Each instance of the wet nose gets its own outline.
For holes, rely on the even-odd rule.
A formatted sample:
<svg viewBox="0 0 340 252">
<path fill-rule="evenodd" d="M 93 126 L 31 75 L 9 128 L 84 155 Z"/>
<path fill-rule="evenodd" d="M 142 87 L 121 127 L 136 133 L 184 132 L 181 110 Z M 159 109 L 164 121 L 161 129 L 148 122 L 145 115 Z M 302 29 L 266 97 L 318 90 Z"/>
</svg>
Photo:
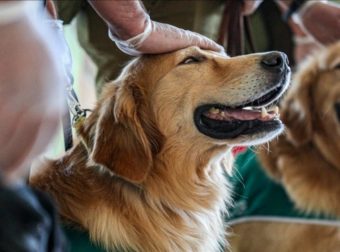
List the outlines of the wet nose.
<svg viewBox="0 0 340 252">
<path fill-rule="evenodd" d="M 265 54 L 262 59 L 261 62 L 262 67 L 266 69 L 267 70 L 274 72 L 282 71 L 287 67 L 289 63 L 286 54 L 279 52 L 271 52 Z"/>
</svg>

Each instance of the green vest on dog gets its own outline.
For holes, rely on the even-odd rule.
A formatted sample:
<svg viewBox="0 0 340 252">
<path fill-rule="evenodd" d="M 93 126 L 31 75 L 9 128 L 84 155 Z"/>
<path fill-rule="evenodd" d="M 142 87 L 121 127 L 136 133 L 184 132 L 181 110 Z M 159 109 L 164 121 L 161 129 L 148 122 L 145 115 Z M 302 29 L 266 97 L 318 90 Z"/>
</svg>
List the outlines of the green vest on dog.
<svg viewBox="0 0 340 252">
<path fill-rule="evenodd" d="M 89 237 L 87 232 L 83 231 L 84 232 L 74 229 L 66 228 L 65 226 L 64 231 L 64 233 L 67 238 L 69 246 L 69 251 L 72 252 L 105 252 L 105 250 L 98 246 L 97 246 L 90 241 Z"/>
<path fill-rule="evenodd" d="M 89 237 L 88 232 L 84 231 L 81 231 L 77 229 L 73 229 L 66 227 L 64 227 L 64 233 L 67 238 L 69 247 L 69 252 L 106 252 L 106 250 L 100 246 L 95 244 L 91 241 Z M 109 250 L 112 252 L 120 252 L 127 251 L 132 252 L 132 250 L 128 250 L 117 249 L 113 250 Z"/>
<path fill-rule="evenodd" d="M 233 205 L 229 210 L 229 216 L 226 220 L 229 225 L 252 221 L 270 221 L 312 224 L 327 225 L 340 225 L 340 219 L 329 216 L 307 214 L 297 209 L 292 202 L 282 186 L 271 179 L 265 174 L 257 157 L 252 149 L 248 149 L 247 151 L 239 155 L 236 160 L 234 170 L 234 175 L 230 178 L 229 178 L 233 186 Z"/>
</svg>

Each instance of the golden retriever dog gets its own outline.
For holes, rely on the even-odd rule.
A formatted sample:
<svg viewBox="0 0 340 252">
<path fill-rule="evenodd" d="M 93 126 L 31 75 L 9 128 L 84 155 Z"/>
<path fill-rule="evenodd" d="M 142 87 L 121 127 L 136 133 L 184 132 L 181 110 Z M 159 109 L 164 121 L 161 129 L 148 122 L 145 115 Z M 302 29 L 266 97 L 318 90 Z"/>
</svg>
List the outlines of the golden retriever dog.
<svg viewBox="0 0 340 252">
<path fill-rule="evenodd" d="M 340 42 L 313 56 L 305 62 L 297 72 L 293 81 L 292 87 L 283 101 L 280 111 L 282 120 L 286 126 L 286 133 L 281 135 L 277 141 L 273 141 L 267 146 L 258 151 L 259 160 L 269 177 L 282 186 L 298 211 L 306 215 L 324 216 L 323 220 L 317 221 L 305 220 L 296 221 L 292 219 L 284 221 L 264 220 L 247 221 L 233 225 L 232 230 L 234 234 L 231 239 L 232 251 L 239 252 L 294 252 L 298 251 L 319 252 L 340 252 L 340 246 Z"/>
<path fill-rule="evenodd" d="M 230 194 L 226 182 L 223 165 L 231 165 L 230 149 L 235 145 L 259 144 L 268 141 L 282 132 L 283 126 L 275 110 L 264 113 L 286 90 L 290 77 L 290 72 L 285 54 L 278 52 L 256 54 L 232 58 L 194 47 L 190 47 L 173 53 L 137 58 L 127 65 L 118 79 L 108 84 L 96 108 L 79 129 L 82 141 L 65 154 L 61 159 L 49 162 L 30 178 L 31 185 L 49 193 L 56 200 L 61 216 L 66 220 L 79 226 L 88 232 L 91 239 L 108 250 L 118 248 L 149 252 L 172 251 L 218 251 L 225 242 L 225 229 L 223 217 Z"/>
</svg>

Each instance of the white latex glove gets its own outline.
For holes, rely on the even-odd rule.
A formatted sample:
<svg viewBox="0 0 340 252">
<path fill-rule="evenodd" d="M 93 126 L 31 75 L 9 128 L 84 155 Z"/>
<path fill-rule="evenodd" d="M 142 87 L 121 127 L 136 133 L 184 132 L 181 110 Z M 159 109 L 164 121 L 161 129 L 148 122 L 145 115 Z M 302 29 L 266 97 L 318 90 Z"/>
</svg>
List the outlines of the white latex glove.
<svg viewBox="0 0 340 252">
<path fill-rule="evenodd" d="M 54 133 L 58 124 L 58 120 L 63 109 L 64 79 L 62 65 L 59 56 L 61 52 L 59 47 L 56 43 L 55 33 L 44 24 L 42 11 L 38 6 L 31 7 L 41 1 L 11 1 L 9 5 L 26 5 L 26 11 L 21 11 L 14 18 L 5 20 L 5 16 L 1 14 L 8 7 L 8 3 L 0 3 L 0 30 L 1 37 L 0 42 L 0 154 L 0 168 L 7 181 L 15 180 L 28 172 L 28 167 L 31 160 L 43 151 Z"/>
<path fill-rule="evenodd" d="M 190 46 L 197 46 L 209 50 L 225 52 L 224 51 L 223 47 L 206 37 L 202 35 L 175 27 L 171 25 L 152 21 L 139 0 L 119 1 L 101 1 L 89 0 L 89 2 L 96 11 L 106 22 L 109 28 L 109 36 L 117 45 L 122 51 L 130 55 L 135 56 L 143 54 L 151 54 L 166 53 Z"/>
<path fill-rule="evenodd" d="M 169 52 L 192 46 L 197 46 L 203 49 L 216 51 L 223 53 L 225 49 L 212 40 L 200 34 L 187 30 L 182 29 L 168 24 L 152 21 L 149 16 L 146 16 L 145 27 L 143 32 L 134 37 L 127 40 L 122 40 L 115 36 L 109 31 L 109 36 L 116 44 L 120 50 L 129 55 L 136 56 L 143 54 L 156 54 Z"/>
<path fill-rule="evenodd" d="M 186 30 L 167 24 L 152 21 L 148 15 L 144 12 L 144 31 L 141 33 L 133 37 L 126 40 L 123 40 L 113 34 L 112 30 L 115 31 L 115 24 L 111 21 L 111 29 L 109 33 L 109 36 L 123 52 L 133 56 L 137 56 L 143 54 L 154 54 L 170 52 L 190 46 L 197 46 L 203 49 L 211 50 L 224 53 L 224 48 L 208 38 L 200 34 Z M 244 0 L 243 15 L 249 15 L 253 13 L 264 0 Z M 118 31 L 124 30 L 124 25 L 120 25 Z M 135 22 L 133 20 L 129 22 Z M 233 0 L 236 1 L 240 0 Z"/>
</svg>

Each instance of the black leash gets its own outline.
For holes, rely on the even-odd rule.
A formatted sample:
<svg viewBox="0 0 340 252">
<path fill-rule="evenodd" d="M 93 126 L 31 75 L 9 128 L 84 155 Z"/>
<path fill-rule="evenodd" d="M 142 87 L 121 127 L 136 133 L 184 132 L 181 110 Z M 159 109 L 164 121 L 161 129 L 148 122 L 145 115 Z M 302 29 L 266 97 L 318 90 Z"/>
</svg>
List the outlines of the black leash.
<svg viewBox="0 0 340 252">
<path fill-rule="evenodd" d="M 253 42 L 253 37 L 251 32 L 250 19 L 246 16 L 242 16 L 242 9 L 245 1 L 249 0 L 240 0 L 236 1 L 226 0 L 225 5 L 220 26 L 219 32 L 219 36 L 217 42 L 222 45 L 226 48 L 226 52 L 231 56 L 236 56 L 241 55 L 245 53 L 245 41 L 247 41 L 251 51 L 256 52 L 255 46 Z"/>
<path fill-rule="evenodd" d="M 79 122 L 83 122 L 83 120 L 87 117 L 87 113 L 92 111 L 89 109 L 82 109 L 81 104 L 80 106 L 79 100 L 73 88 L 73 84 L 74 82 L 72 77 L 72 82 L 68 85 L 66 89 L 67 91 L 67 96 L 66 100 L 67 106 L 69 109 L 68 113 L 65 114 L 62 119 L 63 128 L 64 142 L 65 151 L 69 150 L 73 145 L 72 126 L 76 129 L 78 124 L 79 126 Z"/>
<path fill-rule="evenodd" d="M 69 111 L 63 115 L 62 120 L 63 131 L 64 145 L 65 151 L 69 150 L 73 145 L 72 127 L 81 119 L 86 119 L 86 113 L 91 110 L 82 109 L 77 96 L 73 88 L 74 80 L 72 73 L 71 74 L 72 62 L 71 55 L 68 47 L 65 41 L 65 50 L 68 50 L 69 60 L 64 66 L 65 74 L 67 78 L 66 92 L 65 95 L 64 102 Z M 45 9 L 47 5 L 47 0 L 42 0 Z"/>
<path fill-rule="evenodd" d="M 63 133 L 64 143 L 64 147 L 65 151 L 69 150 L 73 145 L 72 128 L 71 120 L 71 116 L 69 112 L 66 112 L 64 116 L 62 118 Z M 67 99 L 65 99 L 65 102 L 67 106 L 68 104 Z"/>
</svg>

